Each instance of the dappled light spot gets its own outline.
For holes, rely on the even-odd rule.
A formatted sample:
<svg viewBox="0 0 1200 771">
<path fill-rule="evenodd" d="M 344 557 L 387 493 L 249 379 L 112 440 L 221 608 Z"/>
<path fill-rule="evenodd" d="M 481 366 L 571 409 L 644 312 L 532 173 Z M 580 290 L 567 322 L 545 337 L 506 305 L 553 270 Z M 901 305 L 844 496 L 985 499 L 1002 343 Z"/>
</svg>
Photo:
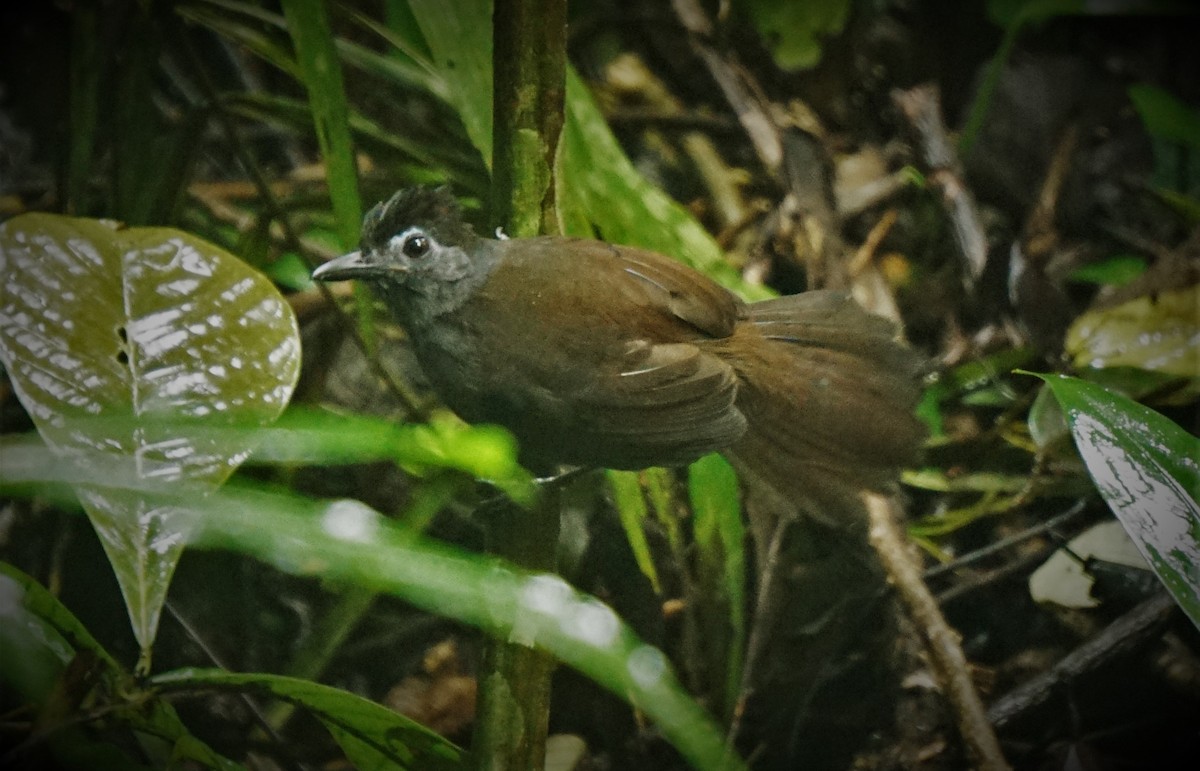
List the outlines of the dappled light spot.
<svg viewBox="0 0 1200 771">
<path fill-rule="evenodd" d="M 641 645 L 633 650 L 628 657 L 626 666 L 630 675 L 637 684 L 644 688 L 650 688 L 658 684 L 662 679 L 667 670 L 667 664 L 664 654 L 657 648 L 647 645 Z"/>
<path fill-rule="evenodd" d="M 562 619 L 562 631 L 595 647 L 603 647 L 611 645 L 616 639 L 620 628 L 620 623 L 615 613 L 607 605 L 591 600 L 575 603 L 571 613 Z"/>
<path fill-rule="evenodd" d="M 368 543 L 374 540 L 379 530 L 379 514 L 358 501 L 346 499 L 333 502 L 327 508 L 321 522 L 323 531 L 336 539 L 361 543 Z"/>
</svg>

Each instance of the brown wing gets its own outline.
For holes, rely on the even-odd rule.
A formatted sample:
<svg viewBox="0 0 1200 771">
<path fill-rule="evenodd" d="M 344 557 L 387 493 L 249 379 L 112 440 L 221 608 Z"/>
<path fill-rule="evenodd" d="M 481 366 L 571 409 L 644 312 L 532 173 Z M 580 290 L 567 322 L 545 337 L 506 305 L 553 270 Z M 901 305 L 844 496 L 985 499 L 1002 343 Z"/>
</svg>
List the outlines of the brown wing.
<svg viewBox="0 0 1200 771">
<path fill-rule="evenodd" d="M 686 463 L 710 451 L 726 448 L 745 432 L 745 420 L 734 404 L 738 382 L 730 365 L 695 344 L 730 335 L 743 308 L 736 298 L 698 273 L 661 255 L 597 242 L 546 237 L 519 241 L 519 250 L 512 250 L 465 313 L 468 324 L 490 320 L 486 334 L 494 337 L 481 364 L 477 418 L 509 425 L 530 454 L 550 460 L 622 468 Z"/>
</svg>

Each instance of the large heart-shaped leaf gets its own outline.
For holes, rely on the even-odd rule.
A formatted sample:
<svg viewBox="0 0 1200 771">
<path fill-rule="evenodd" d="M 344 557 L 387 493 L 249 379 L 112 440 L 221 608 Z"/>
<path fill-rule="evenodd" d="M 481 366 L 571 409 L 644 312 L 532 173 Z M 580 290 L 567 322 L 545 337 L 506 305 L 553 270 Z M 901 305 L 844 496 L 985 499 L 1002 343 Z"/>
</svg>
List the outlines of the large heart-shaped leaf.
<svg viewBox="0 0 1200 771">
<path fill-rule="evenodd" d="M 180 555 L 187 527 L 174 506 L 156 503 L 149 487 L 196 485 L 198 495 L 221 484 L 251 450 L 247 432 L 234 441 L 187 435 L 188 421 L 245 426 L 263 425 L 277 417 L 288 401 L 298 375 L 300 349 L 294 313 L 268 280 L 236 257 L 187 233 L 165 228 L 122 228 L 117 223 L 44 214 L 25 214 L 0 226 L 0 354 L 18 395 L 45 441 L 60 455 L 82 465 L 127 463 L 147 485 L 143 491 L 78 484 L 76 491 L 96 529 L 119 580 L 146 665 L 169 580 Z"/>
<path fill-rule="evenodd" d="M 1200 441 L 1161 414 L 1101 386 L 1078 379 L 1056 375 L 1038 375 L 1046 382 L 1063 409 L 1078 449 L 1095 484 L 1153 570 L 1195 624 L 1200 625 Z"/>
</svg>

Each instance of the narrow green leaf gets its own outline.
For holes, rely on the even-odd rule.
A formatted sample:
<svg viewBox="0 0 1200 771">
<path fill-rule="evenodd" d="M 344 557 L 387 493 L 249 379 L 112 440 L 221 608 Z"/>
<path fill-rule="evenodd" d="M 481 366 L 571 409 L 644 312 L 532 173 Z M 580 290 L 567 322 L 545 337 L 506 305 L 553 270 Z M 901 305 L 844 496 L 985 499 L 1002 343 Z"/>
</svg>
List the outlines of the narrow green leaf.
<svg viewBox="0 0 1200 771">
<path fill-rule="evenodd" d="M 608 470 L 606 474 L 621 524 L 639 569 L 649 580 L 655 592 L 661 595 L 662 591 L 661 584 L 645 532 L 644 523 L 648 513 L 644 496 L 637 472 L 613 470 Z"/>
<path fill-rule="evenodd" d="M 358 186 L 357 168 L 349 124 L 349 112 L 344 90 L 341 66 L 330 25 L 325 3 L 306 0 L 283 0 L 283 8 L 295 49 L 303 81 L 306 87 L 319 146 L 325 163 L 331 200 L 343 249 L 351 249 L 357 244 L 363 211 Z"/>
<path fill-rule="evenodd" d="M 424 44 L 407 2 L 389 2 L 384 11 L 395 18 L 383 25 L 359 11 L 349 10 L 350 16 L 357 24 L 379 36 L 390 45 L 387 54 L 378 58 L 371 50 L 339 40 L 339 48 L 347 63 L 400 84 L 418 87 L 448 104 L 452 103 L 450 88 L 430 59 L 427 51 L 421 50 Z"/>
<path fill-rule="evenodd" d="M 1076 13 L 1084 8 L 1083 0 L 988 0 L 988 14 L 993 21 L 1004 29 L 1004 35 L 996 51 L 986 66 L 983 77 L 969 110 L 960 135 L 958 145 L 960 156 L 967 157 L 986 123 L 991 103 L 1019 36 L 1026 24 L 1036 22 L 1059 15 Z"/>
<path fill-rule="evenodd" d="M 988 16 L 997 24 L 1008 29 L 1031 22 L 1037 22 L 1063 15 L 1074 15 L 1086 12 L 1086 4 L 1081 0 L 989 0 L 987 4 Z"/>
<path fill-rule="evenodd" d="M 679 683 L 664 653 L 638 639 L 610 608 L 595 598 L 581 594 L 556 575 L 525 572 L 493 558 L 470 554 L 423 537 L 358 502 L 345 500 L 318 504 L 296 496 L 225 487 L 205 497 L 164 490 L 161 498 L 188 514 L 196 528 L 188 533 L 194 546 L 230 549 L 254 555 L 286 572 L 320 576 L 367 590 L 390 593 L 429 611 L 479 627 L 512 643 L 541 647 L 645 713 L 696 768 L 734 771 L 744 767 L 722 740 L 722 732 Z M 42 484 L 87 483 L 134 484 L 132 492 L 159 491 L 154 481 L 132 474 L 130 458 L 117 459 L 115 470 L 35 459 L 21 468 L 23 481 Z"/>
<path fill-rule="evenodd" d="M 290 396 L 299 371 L 299 338 L 291 308 L 266 279 L 233 256 L 183 232 L 162 228 L 121 229 L 114 223 L 41 214 L 24 214 L 0 226 L 0 261 L 6 269 L 0 291 L 0 356 L 21 401 L 46 443 L 62 456 L 85 466 L 105 457 L 136 459 L 137 468 L 164 484 L 197 484 L 209 490 L 223 482 L 249 452 L 249 444 L 235 447 L 202 441 L 176 430 L 181 420 L 260 425 L 278 417 Z M 83 484 L 75 488 L 98 533 L 119 580 L 137 637 L 148 656 L 169 581 L 182 548 L 184 526 L 175 507 L 134 491 Z M 122 429 L 109 432 L 96 418 L 125 418 Z"/>
<path fill-rule="evenodd" d="M 236 673 L 219 670 L 186 669 L 163 673 L 150 681 L 161 689 L 191 691 L 202 687 L 253 693 L 278 699 L 306 709 L 323 723 L 356 769 L 447 770 L 466 768 L 461 750 L 439 735 L 407 717 L 354 694 L 339 689 L 302 679 L 270 674 Z"/>
<path fill-rule="evenodd" d="M 289 572 L 315 573 L 399 596 L 418 606 L 482 628 L 513 643 L 541 647 L 621 697 L 652 719 L 676 748 L 698 768 L 742 768 L 723 743 L 722 733 L 680 685 L 663 653 L 639 640 L 607 604 L 579 593 L 558 576 L 525 572 L 497 560 L 471 555 L 414 535 L 359 503 L 342 501 L 323 507 L 276 496 L 236 496 L 226 489 L 213 498 L 199 502 L 202 543 L 249 552 Z"/>
<path fill-rule="evenodd" d="M 186 158 L 189 148 L 173 148 L 182 151 L 176 158 L 167 157 L 163 150 L 170 146 L 171 133 L 166 130 L 157 103 L 146 95 L 153 93 L 161 49 L 158 27 L 150 17 L 139 8 L 130 13 L 127 22 L 128 38 L 115 62 L 110 94 L 106 101 L 106 112 L 114 127 L 111 138 L 113 156 L 112 173 L 112 198 L 105 210 L 106 215 L 134 225 L 156 224 L 152 215 L 161 213 L 161 202 L 175 201 L 177 191 L 167 191 L 161 186 L 170 178 L 177 178 L 177 174 L 166 173 L 165 163 L 180 158 Z"/>
<path fill-rule="evenodd" d="M 287 22 L 283 16 L 252 4 L 233 0 L 202 0 L 176 6 L 176 12 L 185 18 L 207 27 L 218 34 L 238 44 L 303 83 L 300 66 L 282 38 L 287 35 Z M 403 89 L 426 92 L 449 104 L 449 88 L 424 55 L 420 54 L 410 42 L 357 10 L 336 5 L 336 11 L 347 14 L 352 21 L 384 39 L 392 48 L 388 55 L 382 55 L 346 37 L 335 37 L 334 44 L 345 65 L 377 77 Z M 258 29 L 264 25 L 278 36 L 274 37 Z"/>
<path fill-rule="evenodd" d="M 1156 574 L 1191 619 L 1200 628 L 1200 441 L 1159 413 L 1118 394 L 1091 383 L 1066 376 L 1030 373 L 1044 380 L 1064 410 L 1077 447 L 1096 486 Z"/>
<path fill-rule="evenodd" d="M 181 3 L 175 7 L 175 12 L 185 19 L 205 27 L 257 56 L 300 82 L 302 78 L 300 66 L 281 35 L 276 38 L 261 30 L 259 22 L 265 22 L 281 33 L 287 30 L 282 17 L 246 3 L 224 2 L 217 0 L 207 0 L 203 3 Z"/>
<path fill-rule="evenodd" d="M 66 667 L 78 651 L 86 651 L 108 667 L 117 665 L 90 633 L 58 600 L 31 578 L 7 563 L 0 562 L 0 682 L 5 692 L 20 699 L 23 704 L 41 705 L 50 697 L 52 689 Z"/>
<path fill-rule="evenodd" d="M 1147 262 L 1137 255 L 1122 254 L 1113 256 L 1105 260 L 1080 267 L 1070 274 L 1070 279 L 1074 281 L 1113 286 L 1123 286 L 1143 274 L 1147 268 Z"/>
<path fill-rule="evenodd" d="M 405 127 L 389 129 L 358 113 L 353 113 L 349 120 L 357 140 L 364 150 L 386 162 L 402 165 L 414 164 L 405 169 L 411 178 L 433 184 L 446 181 L 447 174 L 459 180 L 467 187 L 478 186 L 485 187 L 482 164 L 458 146 L 437 144 L 416 133 L 405 133 Z M 306 131 L 312 126 L 309 113 L 304 103 L 289 98 L 272 95 L 243 93 L 226 96 L 226 104 L 233 113 L 297 131 Z"/>
<path fill-rule="evenodd" d="M 725 715 L 730 718 L 734 715 L 740 693 L 746 635 L 745 600 L 745 530 L 742 518 L 739 489 L 736 473 L 727 461 L 718 454 L 710 454 L 689 466 L 689 492 L 694 519 L 694 533 L 699 556 L 700 581 L 707 594 L 717 594 L 722 601 L 716 604 L 727 616 L 722 622 L 713 645 L 722 649 L 715 660 L 725 663 L 724 701 Z"/>
<path fill-rule="evenodd" d="M 454 469 L 499 486 L 519 501 L 529 501 L 536 492 L 531 474 L 518 464 L 516 442 L 508 431 L 496 425 L 468 425 L 456 419 L 407 424 L 363 415 L 345 415 L 301 408 L 289 410 L 273 426 L 210 424 L 167 416 L 157 421 L 157 431 L 164 435 L 185 435 L 217 454 L 237 455 L 254 445 L 248 463 L 331 465 L 360 464 L 389 461 L 419 473 L 431 469 Z M 138 431 L 142 421 L 134 415 L 75 418 L 75 431 L 96 436 L 121 436 Z M 0 446 L 0 459 L 10 463 L 3 477 L 16 482 L 24 467 L 18 456 L 36 445 L 37 439 L 8 436 Z"/>
</svg>

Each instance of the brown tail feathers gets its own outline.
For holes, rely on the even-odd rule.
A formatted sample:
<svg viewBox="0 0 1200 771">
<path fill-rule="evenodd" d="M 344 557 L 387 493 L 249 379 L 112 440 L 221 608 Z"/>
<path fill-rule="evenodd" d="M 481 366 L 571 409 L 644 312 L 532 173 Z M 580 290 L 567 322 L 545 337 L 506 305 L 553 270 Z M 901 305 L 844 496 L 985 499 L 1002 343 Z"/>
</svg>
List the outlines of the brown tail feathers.
<svg viewBox="0 0 1200 771">
<path fill-rule="evenodd" d="M 862 489 L 883 489 L 893 483 L 901 466 L 913 462 L 924 429 L 912 414 L 920 392 L 921 359 L 914 351 L 896 340 L 894 324 L 865 310 L 842 292 L 816 291 L 751 304 L 747 320 L 734 334 L 762 336 L 762 344 L 738 347 L 739 355 L 733 362 L 741 380 L 736 403 L 749 422 L 747 433 L 726 453 L 741 471 L 766 483 L 805 514 L 824 521 L 837 521 Z"/>
</svg>

